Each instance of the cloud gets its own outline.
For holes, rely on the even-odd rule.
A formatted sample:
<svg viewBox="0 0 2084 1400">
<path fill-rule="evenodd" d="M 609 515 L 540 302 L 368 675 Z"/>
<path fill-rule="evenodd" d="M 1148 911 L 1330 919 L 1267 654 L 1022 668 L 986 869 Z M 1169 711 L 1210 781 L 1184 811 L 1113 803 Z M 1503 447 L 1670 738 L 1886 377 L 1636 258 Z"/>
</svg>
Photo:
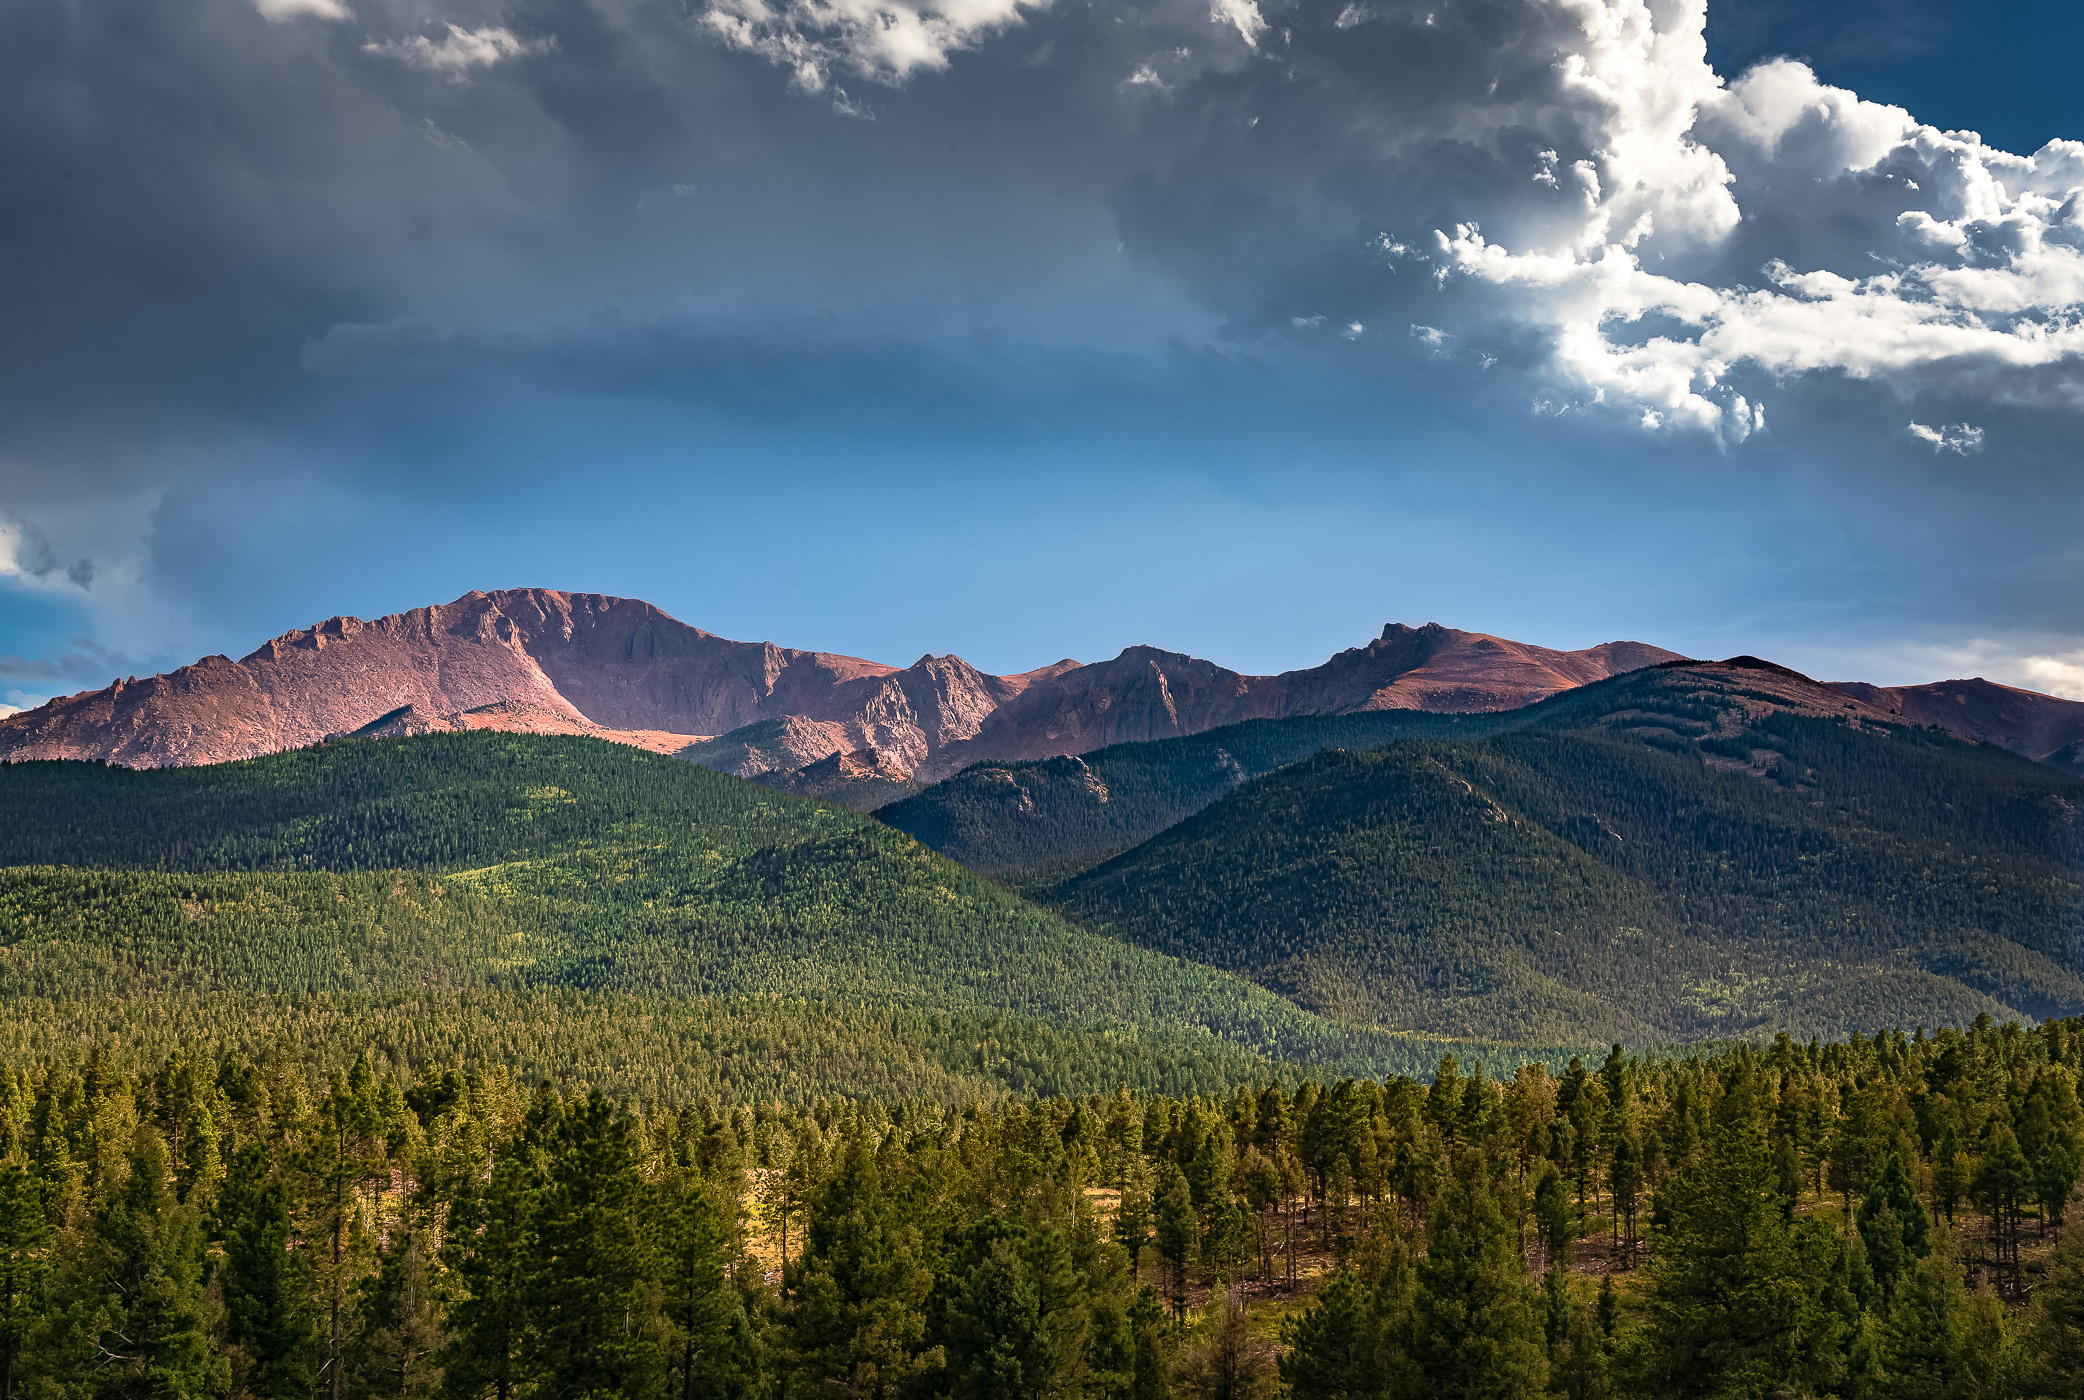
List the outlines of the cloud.
<svg viewBox="0 0 2084 1400">
<path fill-rule="evenodd" d="M 301 17 L 335 20 L 351 19 L 351 11 L 339 0 L 254 0 L 256 8 L 263 17 L 271 22 L 278 23 Z"/>
<path fill-rule="evenodd" d="M 43 528 L 35 523 L 0 514 L 0 578 L 19 584 L 48 589 L 61 588 L 66 584 L 85 593 L 92 585 L 97 569 L 93 559 L 85 557 L 63 558 Z"/>
<path fill-rule="evenodd" d="M 945 69 L 954 53 L 974 46 L 987 36 L 1021 22 L 1023 11 L 1042 8 L 1049 0 L 949 0 L 939 8 L 871 0 L 724 0 L 703 12 L 699 21 L 725 45 L 758 55 L 791 72 L 791 85 L 802 92 L 823 92 L 835 72 L 843 69 L 884 84 L 900 85 L 918 71 Z"/>
<path fill-rule="evenodd" d="M 2073 700 L 2084 700 L 2084 648 L 2057 655 L 2032 655 L 2021 659 L 2020 670 L 2034 688 Z"/>
<path fill-rule="evenodd" d="M 832 90 L 832 109 L 838 115 L 852 119 L 872 122 L 876 120 L 873 110 L 864 103 L 858 103 L 849 97 L 845 89 L 835 86 Z"/>
<path fill-rule="evenodd" d="M 1795 656 L 1793 660 L 1823 676 L 1872 680 L 1880 684 L 1919 684 L 1941 679 L 1982 678 L 2001 684 L 2084 701 L 2084 643 L 2073 635 L 2041 634 L 1972 636 L 1948 643 L 1901 643 L 1840 649 L 1824 656 Z"/>
<path fill-rule="evenodd" d="M 135 668 L 139 663 L 88 638 L 73 638 L 70 651 L 50 656 L 26 658 L 18 654 L 0 654 L 0 676 L 16 680 L 95 682 L 128 666 Z M 46 697 L 22 698 L 22 691 L 9 691 L 9 698 L 25 708 L 42 703 Z"/>
<path fill-rule="evenodd" d="M 420 34 L 401 40 L 365 43 L 365 51 L 398 60 L 411 67 L 463 77 L 471 68 L 490 67 L 505 60 L 554 51 L 557 42 L 552 38 L 523 39 L 504 27 L 466 29 L 448 22 L 446 35 L 437 41 Z"/>
<path fill-rule="evenodd" d="M 1893 381 L 1909 393 L 1960 372 L 2060 367 L 2073 374 L 2084 351 L 2084 271 L 2077 207 L 2084 188 L 2084 144 L 2054 141 L 2030 159 L 1986 148 L 1972 135 L 1936 132 L 1902 112 L 1820 84 L 1803 65 L 1776 60 L 1723 88 L 1690 45 L 1681 53 L 1638 6 L 1615 2 L 1586 27 L 1592 42 L 1564 59 L 1565 88 L 1601 109 L 1605 149 L 1577 166 L 1583 207 L 1542 245 L 1492 243 L 1474 220 L 1435 234 L 1438 262 L 1454 275 L 1513 291 L 1512 317 L 1546 334 L 1558 372 L 1609 402 L 1658 409 L 1667 419 L 1738 441 L 1763 424 L 1762 409 L 1731 384 L 1732 372 L 1752 367 L 1774 377 L 1823 372 Z M 1654 271 L 1653 263 L 1728 248 L 1745 218 L 1786 226 L 1786 255 L 1762 263 L 1757 285 L 1730 284 Z M 1867 254 L 1882 270 L 1854 276 L 1806 260 L 1798 200 L 1865 223 Z M 1934 445 L 1969 451 L 1973 434 Z M 1746 177 L 1771 167 L 1773 182 L 1756 185 Z"/>
<path fill-rule="evenodd" d="M 1256 49 L 1261 35 L 1268 29 L 1255 0 L 1214 0 L 1211 12 L 1212 22 L 1234 26 L 1247 45 Z"/>
<path fill-rule="evenodd" d="M 157 668 L 337 611 L 387 611 L 509 575 L 524 557 L 573 586 L 629 589 L 648 552 L 579 542 L 570 483 L 592 473 L 676 528 L 740 481 L 787 499 L 825 461 L 872 459 L 907 487 L 949 441 L 978 462 L 1031 431 L 1066 459 L 1120 461 L 1123 483 L 1188 462 L 1218 494 L 1308 500 L 1263 463 L 1306 459 L 1328 499 L 1381 498 L 1406 534 L 1481 525 L 1490 564 L 1371 575 L 1342 597 L 1437 587 L 1451 623 L 1498 597 L 1491 631 L 1558 591 L 1525 580 L 1609 566 L 1545 551 L 1566 535 L 1543 488 L 1611 511 L 1572 528 L 1614 541 L 1612 570 L 1663 579 L 1579 607 L 1654 641 L 1707 615 L 1854 637 L 2043 627 L 2011 657 L 2069 655 L 2084 480 L 2075 471 L 2075 162 L 2061 144 L 2020 158 L 1825 85 L 1797 64 L 1712 73 L 1696 5 L 1677 0 L 1255 0 L 1256 30 L 1204 0 L 1023 4 L 1016 0 L 543 0 L 462 8 L 351 0 L 353 23 L 256 24 L 255 0 L 115 7 L 29 0 L 0 10 L 0 142 L 21 208 L 0 290 L 0 471 L 8 506 L 45 536 L 8 535 L 0 638 L 34 656 L 81 630 Z M 980 496 L 957 488 L 863 501 L 864 535 L 898 529 L 890 500 L 945 526 Z M 1255 600 L 1310 611 L 1334 595 L 1326 550 Z M 1905 424 L 1987 432 L 1973 471 Z M 554 33 L 555 61 L 524 61 L 512 47 Z M 1747 434 L 1738 493 L 1718 454 Z M 737 608 L 731 573 L 701 584 Z"/>
<path fill-rule="evenodd" d="M 1950 451 L 1963 456 L 1981 450 L 1984 440 L 1984 430 L 1964 423 L 1951 426 L 1932 427 L 1912 421 L 1908 425 L 1908 431 L 1914 437 L 1931 445 L 1935 453 L 1942 451 Z"/>
<path fill-rule="evenodd" d="M 0 717 L 37 708 L 55 697 L 45 694 L 28 693 L 18 689 L 10 689 L 5 694 L 5 700 L 0 702 Z"/>
<path fill-rule="evenodd" d="M 1365 9 L 1320 5 L 1284 13 L 1282 65 L 1261 73 L 1206 64 L 1197 88 L 1169 75 L 1182 116 L 1168 168 L 1127 192 L 1121 214 L 1144 253 L 1181 271 L 1249 336 L 1279 325 L 1298 301 L 1375 296 L 1400 320 L 1435 325 L 1536 379 L 1535 396 L 1662 427 L 1736 444 L 1764 427 L 1767 401 L 1796 379 L 1869 380 L 1908 400 L 1925 393 L 2065 409 L 2084 407 L 2084 142 L 2054 141 L 2023 157 L 1823 83 L 1803 64 L 1778 58 L 1726 79 L 1707 62 L 1705 0 L 1508 0 L 1486 6 L 1374 0 Z M 1361 244 L 1333 236 L 1342 225 L 1364 230 Z M 1266 123 L 1239 139 L 1247 114 Z"/>
</svg>

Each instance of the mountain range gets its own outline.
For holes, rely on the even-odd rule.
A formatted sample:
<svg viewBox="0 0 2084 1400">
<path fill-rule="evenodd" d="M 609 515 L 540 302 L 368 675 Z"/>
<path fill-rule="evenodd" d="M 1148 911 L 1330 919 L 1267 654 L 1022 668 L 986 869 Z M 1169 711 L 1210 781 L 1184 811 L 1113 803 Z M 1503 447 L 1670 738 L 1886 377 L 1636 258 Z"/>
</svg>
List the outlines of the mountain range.
<svg viewBox="0 0 2084 1400">
<path fill-rule="evenodd" d="M 483 592 L 369 621 L 343 615 L 271 639 L 238 661 L 217 654 L 165 674 L 124 680 L 0 720 L 0 760 L 93 759 L 133 767 L 187 766 L 253 757 L 351 735 L 374 737 L 475 729 L 596 736 L 675 756 L 791 793 L 872 809 L 982 762 L 1013 762 L 1087 753 L 1110 745 L 1168 740 L 1255 720 L 1390 713 L 1504 713 L 1601 679 L 1680 658 L 1670 650 L 1631 640 L 1566 652 L 1443 627 L 1389 624 L 1376 639 L 1307 669 L 1260 677 L 1144 645 L 1089 665 L 1068 659 L 1015 675 L 986 674 L 959 657 L 926 655 L 904 668 L 855 657 L 730 640 L 682 623 L 644 601 L 536 588 Z M 1848 682 L 1838 687 L 1861 702 L 2084 774 L 2084 704 L 1973 680 L 1889 689 Z"/>
<path fill-rule="evenodd" d="M 715 637 L 632 599 L 520 589 L 367 621 L 338 617 L 256 649 L 49 703 L 0 725 L 0 1006 L 48 1005 L 69 1044 L 193 990 L 181 1018 L 236 1031 L 250 1011 L 315 1033 L 341 1015 L 417 1035 L 438 992 L 445 1025 L 576 1019 L 605 1065 L 617 1040 L 714 1021 L 735 1045 L 756 1002 L 787 1001 L 789 1035 L 836 1048 L 834 1086 L 854 1037 L 877 1034 L 887 1083 L 1162 1083 L 1178 1070 L 1213 1084 L 1276 1062 L 1374 1070 L 1440 1044 L 1646 1043 L 2084 1012 L 2084 783 L 2073 773 L 2084 706 L 1976 681 L 1896 688 L 1822 683 L 1752 656 L 1702 663 L 1633 641 L 1566 653 L 1434 626 L 1398 626 L 1309 670 L 1254 677 L 1151 647 L 999 677 L 947 655 L 906 667 Z M 515 1063 L 548 1064 L 561 1052 L 538 1037 L 508 1046 Z"/>
<path fill-rule="evenodd" d="M 1500 710 L 1675 655 L 1635 641 L 1568 653 L 1440 627 L 1390 625 L 1369 645 L 1341 652 L 1318 668 L 1252 677 L 1194 658 L 1139 645 L 1093 665 L 1067 660 L 1016 675 L 987 675 L 957 656 L 926 656 L 903 668 L 846 656 L 728 640 L 682 623 L 644 601 L 539 589 L 487 592 L 370 621 L 341 616 L 274 638 L 237 662 L 219 654 L 170 672 L 60 699 L 0 722 L 0 759 L 87 758 L 138 767 L 202 764 L 251 757 L 352 734 L 375 737 L 467 729 L 583 734 L 619 740 L 788 789 L 818 786 L 811 765 L 826 764 L 833 784 L 929 782 L 979 760 L 1022 760 L 1192 733 L 1249 719 L 1380 710 Z"/>
<path fill-rule="evenodd" d="M 1671 662 L 1584 686 L 1515 712 L 1446 718 L 1396 733 L 1335 732 L 1357 720 L 1289 720 L 1039 764 L 978 767 L 876 815 L 974 868 L 1009 872 L 1033 899 L 1087 929 L 1246 977 L 1340 1022 L 1426 1034 L 1531 1039 L 1567 1034 L 1635 1043 L 1757 1033 L 1840 1034 L 1849 1027 L 2072 1015 L 2084 1009 L 2084 784 L 2041 763 L 1925 725 L 1752 657 L 1720 663 Z M 1245 781 L 1210 782 L 1209 745 L 1263 770 Z M 1091 776 L 1084 785 L 1048 769 L 1076 764 Z"/>
</svg>

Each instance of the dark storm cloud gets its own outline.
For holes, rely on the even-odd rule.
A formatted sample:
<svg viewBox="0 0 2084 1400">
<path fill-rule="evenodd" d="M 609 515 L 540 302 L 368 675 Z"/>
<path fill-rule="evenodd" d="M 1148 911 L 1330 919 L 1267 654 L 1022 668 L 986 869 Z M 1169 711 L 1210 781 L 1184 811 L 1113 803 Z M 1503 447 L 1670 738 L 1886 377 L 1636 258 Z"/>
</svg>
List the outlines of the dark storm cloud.
<svg viewBox="0 0 2084 1400">
<path fill-rule="evenodd" d="M 133 661 L 86 638 L 75 638 L 69 650 L 54 656 L 28 658 L 15 654 L 0 654 L 0 679 L 31 682 L 61 682 L 76 685 L 98 684 L 105 677 Z"/>
<path fill-rule="evenodd" d="M 374 542 L 414 514 L 471 500 L 507 534 L 614 557 L 632 546 L 579 543 L 557 489 L 609 474 L 662 518 L 764 476 L 785 499 L 877 462 L 871 537 L 967 528 L 962 501 L 1016 470 L 1051 478 L 1030 496 L 1097 502 L 1122 485 L 1120 462 L 1270 499 L 1300 522 L 1322 507 L 1279 488 L 1302 463 L 1364 463 L 1380 495 L 1482 523 L 1503 558 L 1540 552 L 1508 505 L 1537 470 L 1630 500 L 1628 537 L 1694 527 L 1732 476 L 1758 494 L 1740 530 L 1784 504 L 1789 551 L 1856 548 L 1896 599 L 1943 598 L 1962 628 L 1999 613 L 2066 636 L 2084 625 L 2046 580 L 2079 576 L 2058 526 L 2080 491 L 2065 458 L 2078 381 L 2073 354 L 2025 354 L 2060 333 L 2076 217 L 2054 185 L 2023 206 L 2017 165 L 1927 139 L 1786 69 L 1777 88 L 1725 99 L 1702 59 L 1699 9 L 1662 2 L 1646 35 L 1627 0 L 1019 5 L 983 0 L 933 13 L 898 5 L 539 1 L 459 5 L 239 0 L 31 0 L 0 15 L 0 443 L 18 597 L 88 610 L 108 647 L 172 658 L 271 584 L 308 570 L 299 599 L 381 572 L 402 603 L 434 597 L 440 530 L 416 520 L 413 550 Z M 1896 498 L 1853 531 L 1826 520 L 1882 482 Z M 1885 556 L 1914 538 L 1950 579 Z M 1975 203 L 1994 170 L 2012 202 Z M 2005 537 L 2006 567 L 1974 568 Z"/>
</svg>

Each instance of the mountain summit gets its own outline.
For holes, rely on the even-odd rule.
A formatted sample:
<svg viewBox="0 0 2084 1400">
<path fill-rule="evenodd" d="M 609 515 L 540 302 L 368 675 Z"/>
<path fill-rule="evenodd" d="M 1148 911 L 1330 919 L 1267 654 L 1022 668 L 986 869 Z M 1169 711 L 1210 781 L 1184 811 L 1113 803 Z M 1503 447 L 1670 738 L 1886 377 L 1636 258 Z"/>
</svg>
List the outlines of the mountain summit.
<svg viewBox="0 0 2084 1400">
<path fill-rule="evenodd" d="M 1581 652 L 1558 651 L 1443 627 L 1388 625 L 1380 637 L 1311 669 L 1252 677 L 1194 658 L 1139 645 L 1094 665 L 1067 660 L 1017 675 L 987 675 L 956 656 L 924 656 L 909 667 L 717 637 L 637 600 L 533 588 L 482 593 L 369 621 L 341 616 L 276 637 L 237 662 L 218 654 L 167 674 L 126 680 L 0 720 L 0 759 L 97 759 L 133 767 L 203 764 L 250 757 L 346 735 L 485 728 L 600 735 L 799 790 L 792 777 L 819 763 L 850 782 L 932 781 L 975 761 L 1072 755 L 1111 743 L 1177 737 L 1248 719 L 1399 709 L 1485 711 L 1515 708 L 1561 690 L 1675 657 L 1643 642 L 1613 642 Z"/>
</svg>

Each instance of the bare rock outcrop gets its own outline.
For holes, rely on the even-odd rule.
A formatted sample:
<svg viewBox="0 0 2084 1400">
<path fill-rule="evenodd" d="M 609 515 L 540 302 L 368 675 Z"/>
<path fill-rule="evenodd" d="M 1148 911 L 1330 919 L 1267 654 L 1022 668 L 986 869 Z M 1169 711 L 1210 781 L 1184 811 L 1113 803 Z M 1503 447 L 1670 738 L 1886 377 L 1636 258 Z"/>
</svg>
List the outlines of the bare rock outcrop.
<svg viewBox="0 0 2084 1400">
<path fill-rule="evenodd" d="M 1566 653 L 1443 628 L 1390 625 L 1378 639 L 1311 670 L 1250 677 L 1198 659 L 1141 645 L 1091 666 L 1068 660 L 1017 675 L 988 675 L 956 656 L 925 656 L 903 668 L 847 656 L 729 640 L 688 625 L 641 601 L 544 589 L 485 592 L 369 621 L 342 616 L 274 638 L 237 662 L 219 654 L 167 674 L 126 680 L 0 720 L 0 759 L 88 758 L 138 767 L 221 762 L 353 735 L 377 737 L 477 728 L 609 737 L 784 787 L 786 775 L 827 763 L 800 784 L 841 792 L 936 780 L 973 761 L 1073 755 L 1112 743 L 1184 735 L 1247 719 L 1386 708 L 1502 709 L 1675 655 L 1637 642 Z"/>
<path fill-rule="evenodd" d="M 1267 676 L 1244 675 L 1189 656 L 1134 646 L 1112 660 L 1078 668 L 1029 688 L 993 714 L 974 739 L 952 747 L 943 766 L 949 772 L 971 761 L 1038 758 L 1085 752 L 1111 744 L 1176 737 L 1246 720 L 1391 709 L 1476 712 L 1517 708 L 1568 688 L 1677 658 L 1679 654 L 1643 643 L 1621 641 L 1570 653 L 1427 624 L 1416 628 L 1392 623 L 1369 645 L 1339 653 L 1318 667 Z"/>
</svg>

